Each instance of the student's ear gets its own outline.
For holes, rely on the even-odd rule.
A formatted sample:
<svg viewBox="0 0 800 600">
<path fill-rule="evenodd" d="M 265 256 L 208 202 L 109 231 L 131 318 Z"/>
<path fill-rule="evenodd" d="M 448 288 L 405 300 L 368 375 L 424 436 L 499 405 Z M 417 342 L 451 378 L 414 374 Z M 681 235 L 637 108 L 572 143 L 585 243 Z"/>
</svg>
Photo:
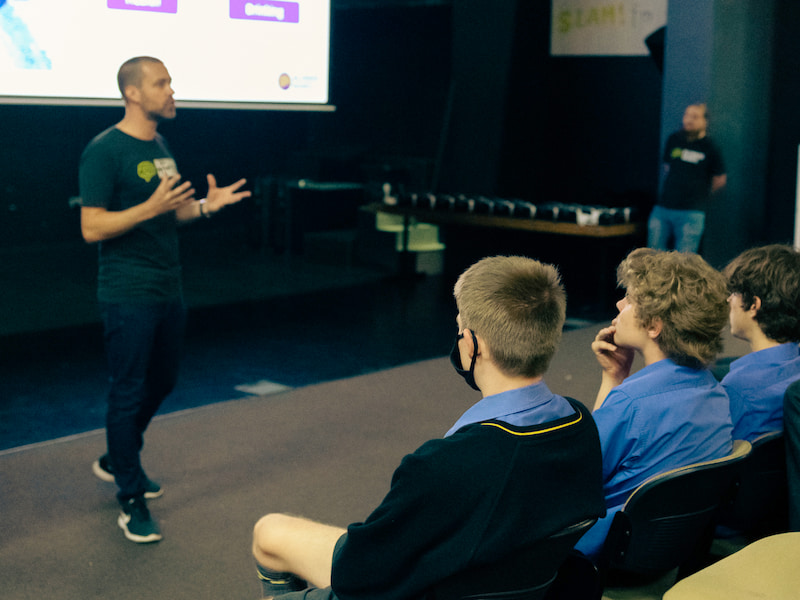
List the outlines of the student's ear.
<svg viewBox="0 0 800 600">
<path fill-rule="evenodd" d="M 753 311 L 753 316 L 761 309 L 762 303 L 760 297 L 754 295 L 753 300 L 753 301 L 751 305 L 748 310 L 748 312 Z"/>
<path fill-rule="evenodd" d="M 471 330 L 466 328 L 463 330 L 464 338 L 469 345 L 469 356 L 471 357 L 477 350 L 474 343 L 473 335 L 475 335 L 475 339 L 477 339 L 477 335 Z M 478 342 L 478 346 L 480 346 L 480 342 Z"/>
<path fill-rule="evenodd" d="M 651 323 L 647 328 L 647 332 L 650 339 L 655 340 L 659 337 L 662 331 L 663 327 L 663 322 L 658 318 L 654 318 Z"/>
</svg>

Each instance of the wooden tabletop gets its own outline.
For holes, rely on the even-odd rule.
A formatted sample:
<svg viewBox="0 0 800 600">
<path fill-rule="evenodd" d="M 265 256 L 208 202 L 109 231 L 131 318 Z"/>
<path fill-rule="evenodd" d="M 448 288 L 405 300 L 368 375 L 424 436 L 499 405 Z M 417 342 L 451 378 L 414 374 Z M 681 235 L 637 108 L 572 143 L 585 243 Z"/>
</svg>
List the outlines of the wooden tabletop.
<svg viewBox="0 0 800 600">
<path fill-rule="evenodd" d="M 377 202 L 362 207 L 366 210 L 411 217 L 419 221 L 433 224 L 501 228 L 573 236 L 605 238 L 633 236 L 640 230 L 640 223 L 626 223 L 606 225 L 578 225 L 574 223 L 562 222 L 540 219 L 521 218 L 430 209 L 418 208 L 410 206 L 394 206 Z"/>
</svg>

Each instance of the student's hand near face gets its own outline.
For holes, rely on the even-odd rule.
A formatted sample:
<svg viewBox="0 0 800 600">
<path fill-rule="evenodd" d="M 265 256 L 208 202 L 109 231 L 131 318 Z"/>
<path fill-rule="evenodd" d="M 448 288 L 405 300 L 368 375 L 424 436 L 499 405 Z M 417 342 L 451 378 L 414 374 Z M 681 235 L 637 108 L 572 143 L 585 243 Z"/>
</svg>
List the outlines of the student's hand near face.
<svg viewBox="0 0 800 600">
<path fill-rule="evenodd" d="M 601 385 L 595 401 L 594 410 L 600 407 L 610 391 L 625 380 L 630 373 L 634 357 L 634 349 L 617 346 L 614 341 L 614 335 L 617 328 L 612 324 L 611 326 L 601 329 L 596 336 L 591 346 L 597 360 L 603 370 Z"/>
<path fill-rule="evenodd" d="M 620 383 L 629 375 L 635 354 L 633 349 L 617 346 L 614 341 L 614 334 L 617 328 L 613 325 L 600 330 L 595 338 L 591 346 L 596 358 L 603 369 L 604 373 L 614 380 Z"/>
</svg>

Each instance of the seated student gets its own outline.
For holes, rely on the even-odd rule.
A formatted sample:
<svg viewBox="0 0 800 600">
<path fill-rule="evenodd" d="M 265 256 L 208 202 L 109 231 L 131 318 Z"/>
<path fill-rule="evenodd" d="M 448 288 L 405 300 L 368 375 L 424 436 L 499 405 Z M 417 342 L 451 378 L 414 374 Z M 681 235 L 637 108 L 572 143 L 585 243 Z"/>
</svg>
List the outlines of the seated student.
<svg viewBox="0 0 800 600">
<path fill-rule="evenodd" d="M 565 294 L 555 268 L 528 258 L 499 256 L 482 259 L 463 273 L 454 287 L 459 332 L 450 357 L 456 370 L 482 396 L 441 439 L 430 440 L 404 459 L 393 474 L 390 492 L 364 522 L 352 523 L 346 530 L 283 514 L 268 514 L 255 525 L 253 551 L 265 598 L 285 594 L 284 598 L 376 600 L 420 597 L 434 584 L 473 565 L 496 561 L 573 523 L 604 514 L 600 448 L 596 428 L 588 410 L 579 403 L 551 393 L 542 378 L 559 343 L 565 318 Z"/>
<path fill-rule="evenodd" d="M 789 497 L 789 531 L 800 532 L 800 381 L 797 381 L 788 386 L 785 396 L 784 404 L 785 424 L 785 440 Z"/>
<path fill-rule="evenodd" d="M 731 333 L 736 337 L 749 343 L 751 352 L 731 363 L 729 372 L 721 381 L 729 396 L 734 438 L 752 441 L 762 434 L 783 429 L 783 398 L 789 383 L 800 378 L 800 254 L 789 246 L 775 244 L 746 250 L 732 261 L 723 272 L 728 280 Z"/>
<path fill-rule="evenodd" d="M 732 451 L 732 428 L 727 397 L 722 387 L 705 367 L 722 347 L 721 333 L 727 320 L 725 278 L 696 254 L 640 249 L 632 251 L 619 266 L 617 273 L 619 284 L 628 293 L 617 304 L 619 313 L 610 326 L 600 330 L 591 346 L 602 369 L 602 379 L 593 414 L 598 427 L 603 454 L 603 475 L 607 514 L 581 538 L 576 548 L 592 558 L 598 558 L 614 516 L 634 489 L 651 476 L 692 463 L 723 457 Z M 634 374 L 630 373 L 635 351 L 642 355 L 644 367 Z"/>
</svg>

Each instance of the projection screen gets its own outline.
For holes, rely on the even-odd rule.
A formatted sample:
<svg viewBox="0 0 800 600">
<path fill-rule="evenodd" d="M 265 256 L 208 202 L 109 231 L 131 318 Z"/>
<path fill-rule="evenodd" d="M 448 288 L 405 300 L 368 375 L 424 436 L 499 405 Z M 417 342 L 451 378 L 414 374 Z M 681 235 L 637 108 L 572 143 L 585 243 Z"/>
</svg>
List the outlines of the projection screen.
<svg viewBox="0 0 800 600">
<path fill-rule="evenodd" d="M 329 103 L 330 0 L 0 0 L 0 103 L 66 104 L 71 105 L 114 105 L 120 103 L 120 93 L 115 84 L 118 66 L 130 57 L 146 55 L 161 59 L 171 73 L 177 105 L 187 107 L 308 110 L 334 110 Z"/>
</svg>

